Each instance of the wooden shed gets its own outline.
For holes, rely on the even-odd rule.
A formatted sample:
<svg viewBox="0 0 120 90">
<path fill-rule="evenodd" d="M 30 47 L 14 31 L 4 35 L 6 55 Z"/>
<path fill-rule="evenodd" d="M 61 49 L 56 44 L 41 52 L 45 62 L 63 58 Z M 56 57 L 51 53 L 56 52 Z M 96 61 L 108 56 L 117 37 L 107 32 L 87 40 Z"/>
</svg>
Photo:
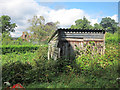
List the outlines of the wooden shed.
<svg viewBox="0 0 120 90">
<path fill-rule="evenodd" d="M 64 57 L 68 59 L 72 59 L 76 56 L 75 55 L 76 48 L 80 48 L 79 49 L 84 51 L 85 48 L 88 44 L 89 46 L 91 42 L 94 42 L 94 46 L 93 44 L 92 48 L 94 52 L 92 53 L 96 53 L 103 54 L 105 53 L 105 30 L 101 29 L 100 30 L 92 29 L 63 29 L 65 28 L 61 29 L 61 28 L 55 31 L 55 32 L 50 39 L 48 43 L 48 61 L 51 57 L 52 58 L 55 60 L 58 58 Z M 94 49 L 97 48 L 96 50 Z"/>
</svg>

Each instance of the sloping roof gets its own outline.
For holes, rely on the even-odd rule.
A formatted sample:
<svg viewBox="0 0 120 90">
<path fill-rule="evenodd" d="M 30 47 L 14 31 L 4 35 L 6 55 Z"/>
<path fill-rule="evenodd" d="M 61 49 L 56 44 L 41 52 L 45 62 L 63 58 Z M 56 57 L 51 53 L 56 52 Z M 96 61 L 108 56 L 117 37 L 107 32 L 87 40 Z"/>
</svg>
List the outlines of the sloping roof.
<svg viewBox="0 0 120 90">
<path fill-rule="evenodd" d="M 103 29 L 68 29 L 62 28 L 64 29 L 61 28 L 57 30 L 56 30 L 49 40 L 48 43 L 49 43 L 54 36 L 59 32 L 61 31 L 70 32 L 75 32 L 88 33 L 89 32 L 90 33 L 94 33 L 92 32 L 96 33 L 100 33 L 105 34 L 105 30 Z"/>
</svg>

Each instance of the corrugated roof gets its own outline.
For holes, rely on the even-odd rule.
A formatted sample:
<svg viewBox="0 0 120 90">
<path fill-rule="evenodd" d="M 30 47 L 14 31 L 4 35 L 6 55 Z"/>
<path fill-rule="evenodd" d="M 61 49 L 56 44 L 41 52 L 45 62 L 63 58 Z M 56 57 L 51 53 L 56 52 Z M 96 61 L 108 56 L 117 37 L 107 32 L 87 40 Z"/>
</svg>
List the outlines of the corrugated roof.
<svg viewBox="0 0 120 90">
<path fill-rule="evenodd" d="M 53 37 L 59 32 L 61 31 L 70 32 L 76 32 L 89 33 L 87 32 L 92 33 L 94 33 L 92 32 L 97 33 L 101 33 L 105 34 L 105 30 L 103 29 L 71 29 L 59 28 L 60 29 L 56 30 L 49 40 L 48 42 L 50 42 Z"/>
</svg>

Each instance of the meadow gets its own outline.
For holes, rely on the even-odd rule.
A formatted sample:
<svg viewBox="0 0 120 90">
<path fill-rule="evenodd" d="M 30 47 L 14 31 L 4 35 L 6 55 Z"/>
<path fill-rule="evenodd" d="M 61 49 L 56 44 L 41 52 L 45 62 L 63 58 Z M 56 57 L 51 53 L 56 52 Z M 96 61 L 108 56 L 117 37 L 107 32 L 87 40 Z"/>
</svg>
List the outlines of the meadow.
<svg viewBox="0 0 120 90">
<path fill-rule="evenodd" d="M 13 51 L 12 52 L 10 48 L 9 51 L 2 54 L 2 78 L 3 82 L 7 81 L 12 78 L 17 74 L 19 74 L 23 77 L 22 78 L 24 85 L 25 88 L 116 88 L 120 87 L 120 85 L 118 85 L 119 80 L 115 80 L 118 78 L 119 67 L 120 68 L 118 64 L 119 56 L 118 52 L 119 48 L 118 43 L 118 33 L 110 34 L 111 33 L 106 33 L 105 44 L 106 49 L 105 50 L 105 55 L 97 55 L 91 56 L 90 54 L 79 56 L 77 56 L 75 60 L 73 60 L 59 59 L 55 61 L 53 60 L 47 60 L 47 45 L 40 45 L 39 48 L 38 48 L 28 52 L 26 49 L 24 53 L 18 51 L 18 48 Z M 13 84 L 16 83 L 13 79 Z M 5 50 L 5 51 L 9 50 L 7 49 Z"/>
</svg>

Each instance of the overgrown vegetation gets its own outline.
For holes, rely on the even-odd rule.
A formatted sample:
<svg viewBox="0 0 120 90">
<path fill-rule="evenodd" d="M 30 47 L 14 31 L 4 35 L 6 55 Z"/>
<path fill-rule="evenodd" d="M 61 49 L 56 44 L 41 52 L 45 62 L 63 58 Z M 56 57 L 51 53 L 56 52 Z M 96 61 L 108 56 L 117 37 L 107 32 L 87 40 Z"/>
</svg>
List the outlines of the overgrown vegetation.
<svg viewBox="0 0 120 90">
<path fill-rule="evenodd" d="M 106 48 L 105 55 L 101 56 L 100 55 L 92 56 L 89 52 L 87 55 L 77 56 L 75 60 L 71 60 L 59 59 L 55 61 L 53 60 L 47 60 L 47 47 L 40 47 L 37 51 L 33 53 L 34 52 L 18 53 L 10 53 L 3 55 L 2 56 L 2 70 L 3 70 L 2 74 L 3 78 L 3 82 L 7 81 L 16 76 L 16 74 L 20 74 L 22 77 L 22 78 L 25 88 L 118 88 L 118 81 L 115 79 L 118 78 L 118 62 L 119 58 L 118 53 L 118 42 L 116 39 L 116 37 L 117 33 L 113 34 L 107 33 L 106 36 Z M 16 83 L 13 78 L 12 84 Z M 111 39 L 112 41 L 112 42 L 110 41 Z"/>
<path fill-rule="evenodd" d="M 106 45 L 112 44 L 113 45 L 118 45 L 119 41 L 119 39 L 120 39 L 118 35 L 120 34 L 117 32 L 113 34 L 109 33 L 106 33 L 106 36 L 105 41 Z"/>
<path fill-rule="evenodd" d="M 91 26 L 89 21 L 84 17 L 83 20 L 81 19 L 75 21 L 76 25 L 72 25 L 71 28 L 94 29 L 107 29 L 111 33 L 106 33 L 105 44 L 106 49 L 105 50 L 105 55 L 93 55 L 90 53 L 92 49 L 85 49 L 87 50 L 87 54 L 81 54 L 79 49 L 76 48 L 78 53 L 77 54 L 75 59 L 73 60 L 69 60 L 62 58 L 55 61 L 56 60 L 47 60 L 47 46 L 42 44 L 45 44 L 50 37 L 49 35 L 52 34 L 57 27 L 58 22 L 54 23 L 53 22 L 49 22 L 45 24 L 45 20 L 44 17 L 40 16 L 41 17 L 34 16 L 31 20 L 30 18 L 29 22 L 32 26 L 28 28 L 33 32 L 33 34 L 30 42 L 28 42 L 22 39 L 23 38 L 19 38 L 16 40 L 12 40 L 14 39 L 10 36 L 10 32 L 13 32 L 16 25 L 15 23 L 11 24 L 10 20 L 12 19 L 8 16 L 2 16 L 0 19 L 1 21 L 2 19 L 2 23 L 0 23 L 0 27 L 4 30 L 0 32 L 3 34 L 0 36 L 2 41 L 2 47 L 1 45 L 3 55 L 1 56 L 2 58 L 2 83 L 6 81 L 12 80 L 12 85 L 16 83 L 18 83 L 19 80 L 24 83 L 25 88 L 116 88 L 120 87 L 118 84 L 119 80 L 115 80 L 119 77 L 118 74 L 119 70 L 120 72 L 120 67 L 118 62 L 119 58 L 118 51 L 119 50 L 118 45 L 119 42 L 118 37 L 117 24 L 115 21 L 109 18 L 103 18 L 100 24 L 96 24 L 93 26 Z M 41 44 L 44 46 L 39 45 L 39 48 L 31 42 L 35 40 L 38 40 L 39 44 Z M 17 75 L 21 76 L 22 78 L 21 80 L 17 79 Z M 40 42 L 44 41 L 44 43 Z M 3 87 L 4 89 L 4 84 Z"/>
</svg>

